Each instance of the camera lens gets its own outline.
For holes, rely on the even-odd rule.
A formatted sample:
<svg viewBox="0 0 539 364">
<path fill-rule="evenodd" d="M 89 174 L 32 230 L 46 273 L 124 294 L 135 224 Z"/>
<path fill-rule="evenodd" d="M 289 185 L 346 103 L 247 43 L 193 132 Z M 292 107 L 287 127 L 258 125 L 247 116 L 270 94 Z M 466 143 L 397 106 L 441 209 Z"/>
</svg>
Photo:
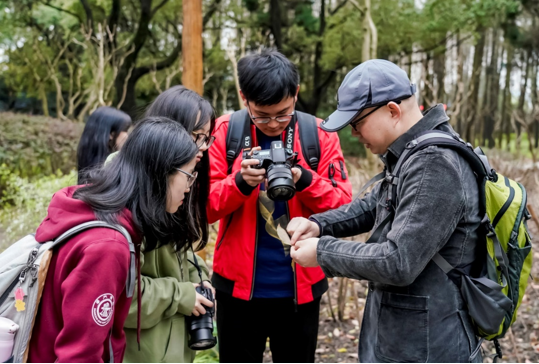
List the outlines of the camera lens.
<svg viewBox="0 0 539 364">
<path fill-rule="evenodd" d="M 192 350 L 204 350 L 212 348 L 216 345 L 216 339 L 213 335 L 213 319 L 214 309 L 204 306 L 206 310 L 205 314 L 197 317 L 195 316 L 191 316 L 189 322 L 189 332 L 190 338 L 188 344 Z M 211 290 L 199 286 L 195 290 L 204 296 L 214 303 L 213 296 Z"/>
<path fill-rule="evenodd" d="M 267 168 L 268 184 L 267 193 L 269 198 L 275 201 L 287 201 L 291 199 L 295 194 L 295 185 L 293 180 L 293 176 L 291 170 L 289 166 L 285 164 L 272 164 Z"/>
</svg>

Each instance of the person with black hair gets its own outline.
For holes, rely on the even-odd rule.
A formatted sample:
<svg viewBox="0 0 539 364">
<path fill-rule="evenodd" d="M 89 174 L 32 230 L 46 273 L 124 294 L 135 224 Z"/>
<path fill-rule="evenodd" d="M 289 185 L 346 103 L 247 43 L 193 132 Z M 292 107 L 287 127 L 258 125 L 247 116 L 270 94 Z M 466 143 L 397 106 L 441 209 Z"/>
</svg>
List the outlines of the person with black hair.
<svg viewBox="0 0 539 364">
<path fill-rule="evenodd" d="M 55 250 L 50 263 L 29 347 L 29 362 L 122 362 L 126 346 L 126 336 L 123 329 L 132 300 L 128 292 L 127 278 L 135 267 L 130 263 L 139 262 L 141 241 L 145 238 L 145 254 L 162 246 L 173 246 L 177 252 L 184 252 L 190 248 L 189 242 L 184 239 L 186 226 L 191 228 L 194 223 L 187 223 L 179 212 L 196 178 L 195 163 L 198 150 L 191 137 L 179 123 L 166 118 L 151 117 L 141 121 L 114 160 L 88 175 L 88 184 L 64 188 L 54 195 L 48 209 L 48 215 L 37 229 L 36 240 L 43 243 L 56 239 L 70 229 L 83 223 L 99 220 L 126 230 L 126 236 L 112 228 L 95 227 L 80 232 Z M 175 291 L 177 295 L 188 296 L 192 303 L 212 305 L 196 295 L 193 286 L 185 286 Z M 140 268 L 138 268 L 138 282 L 134 296 L 140 297 L 144 288 L 140 283 Z M 127 235 L 135 245 L 135 259 L 132 261 Z M 183 312 L 188 314 L 186 306 Z"/>
<path fill-rule="evenodd" d="M 86 123 L 78 145 L 77 154 L 78 184 L 83 184 L 86 182 L 85 177 L 86 172 L 95 167 L 101 166 L 110 154 L 121 149 L 126 140 L 128 135 L 127 131 L 132 126 L 132 121 L 129 115 L 121 111 L 111 107 L 100 107 L 91 114 Z"/>
<path fill-rule="evenodd" d="M 317 340 L 320 299 L 329 286 L 323 272 L 318 268 L 303 268 L 292 263 L 289 247 L 276 231 L 279 225 L 284 228 L 290 219 L 328 210 L 350 202 L 352 192 L 337 134 L 325 133 L 319 126 L 322 120 L 296 110 L 299 87 L 299 74 L 294 64 L 277 51 L 266 50 L 261 53 L 249 55 L 240 59 L 237 66 L 242 99 L 246 109 L 217 119 L 215 128 L 216 144 L 210 151 L 211 169 L 211 183 L 208 210 L 209 223 L 220 220 L 214 260 L 213 282 L 216 291 L 220 362 L 262 362 L 268 337 L 274 362 L 314 362 Z M 267 150 L 274 142 L 298 153 L 299 163 L 292 167 L 288 183 L 296 195 L 287 201 L 273 201 L 267 192 L 266 169 L 253 168 L 259 161 L 255 159 L 229 158 L 235 152 L 227 143 L 227 135 L 239 122 L 244 124 L 246 132 L 239 138 L 244 148 L 253 146 Z M 320 153 L 317 165 L 312 165 L 315 158 L 304 155 L 303 148 L 307 142 L 301 133 L 311 125 Z"/>
<path fill-rule="evenodd" d="M 208 149 L 212 145 L 214 138 L 211 134 L 215 121 L 214 111 L 210 103 L 193 91 L 179 85 L 171 88 L 160 94 L 147 109 L 145 113 L 145 117 L 167 117 L 184 127 L 191 137 L 197 149 L 194 172 L 188 172 L 197 177 L 177 214 L 183 224 L 179 225 L 176 232 L 180 240 L 175 240 L 168 244 L 164 242 L 155 249 L 144 249 L 141 259 L 142 293 L 140 299 L 134 299 L 125 324 L 127 343 L 125 362 L 193 362 L 196 353 L 189 348 L 186 316 L 205 314 L 206 310 L 202 305 L 211 306 L 210 302 L 194 290 L 201 282 L 196 265 L 200 268 L 204 286 L 212 289 L 209 278 L 209 272 L 204 260 L 193 252 L 192 245 L 197 250 L 203 249 L 208 241 L 208 227 L 206 209 L 209 191 L 209 164 Z M 141 307 L 140 315 L 142 329 L 140 333 L 140 351 L 137 340 L 138 303 Z"/>
</svg>

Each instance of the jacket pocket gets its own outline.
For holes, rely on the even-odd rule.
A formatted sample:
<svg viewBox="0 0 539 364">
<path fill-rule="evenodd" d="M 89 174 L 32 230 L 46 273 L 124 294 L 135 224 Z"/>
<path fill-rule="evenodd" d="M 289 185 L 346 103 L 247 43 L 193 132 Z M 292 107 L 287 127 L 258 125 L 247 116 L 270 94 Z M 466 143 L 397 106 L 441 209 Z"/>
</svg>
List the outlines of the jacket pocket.
<svg viewBox="0 0 539 364">
<path fill-rule="evenodd" d="M 414 296 L 387 292 L 383 292 L 378 320 L 378 332 L 376 348 L 377 355 L 387 361 L 394 362 L 427 362 L 429 351 L 428 345 L 429 331 L 428 296 Z"/>
<path fill-rule="evenodd" d="M 170 331 L 164 357 L 163 356 L 162 362 L 185 362 L 185 357 L 186 351 L 190 350 L 187 345 L 187 336 L 185 324 L 185 318 L 173 318 L 170 322 Z"/>
</svg>

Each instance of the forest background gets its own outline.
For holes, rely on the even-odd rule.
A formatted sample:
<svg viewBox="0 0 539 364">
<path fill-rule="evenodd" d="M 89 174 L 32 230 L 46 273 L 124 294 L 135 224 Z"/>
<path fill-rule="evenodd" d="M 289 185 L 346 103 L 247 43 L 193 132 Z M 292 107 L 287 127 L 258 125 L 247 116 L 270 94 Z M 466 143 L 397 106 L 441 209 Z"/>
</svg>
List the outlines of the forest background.
<svg viewBox="0 0 539 364">
<path fill-rule="evenodd" d="M 523 183 L 529 189 L 529 206 L 539 206 L 538 144 L 539 140 L 539 0 L 203 0 L 203 94 L 212 104 L 218 115 L 240 108 L 235 64 L 241 56 L 268 47 L 276 47 L 299 66 L 301 85 L 297 108 L 324 118 L 335 109 L 337 89 L 346 73 L 361 62 L 374 58 L 389 59 L 403 68 L 418 87 L 418 101 L 424 110 L 440 102 L 445 104 L 453 126 L 467 141 L 484 147 L 497 170 Z M 181 0 L 0 0 L 0 250 L 36 228 L 43 217 L 52 192 L 75 182 L 76 148 L 85 120 L 100 105 L 119 107 L 136 119 L 148 104 L 163 90 L 182 82 L 182 33 L 183 5 Z M 357 361 L 357 339 L 365 297 L 365 283 L 334 278 L 330 292 L 323 297 L 317 362 Z M 539 279 L 530 283 L 518 320 L 503 342 L 507 361 L 539 362 Z M 355 191 L 380 168 L 376 158 L 370 154 L 344 129 L 339 134 Z M 198 361 L 218 361 L 216 351 L 199 354 Z M 539 221 L 536 214 L 530 226 L 536 237 L 539 232 Z M 206 257 L 211 266 L 212 247 L 210 243 Z M 535 263 L 532 276 L 539 277 L 539 266 Z M 485 350 L 490 353 L 493 346 L 485 343 Z"/>
</svg>

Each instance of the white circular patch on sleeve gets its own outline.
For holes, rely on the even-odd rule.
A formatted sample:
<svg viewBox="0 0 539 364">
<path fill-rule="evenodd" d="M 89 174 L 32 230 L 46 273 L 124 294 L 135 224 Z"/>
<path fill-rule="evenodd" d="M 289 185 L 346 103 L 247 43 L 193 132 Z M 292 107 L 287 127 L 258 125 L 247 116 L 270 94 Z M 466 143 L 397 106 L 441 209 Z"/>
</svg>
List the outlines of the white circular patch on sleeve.
<svg viewBox="0 0 539 364">
<path fill-rule="evenodd" d="M 114 296 L 109 293 L 99 296 L 94 302 L 92 308 L 92 317 L 96 323 L 100 326 L 104 326 L 108 324 L 112 318 L 114 310 Z"/>
</svg>

